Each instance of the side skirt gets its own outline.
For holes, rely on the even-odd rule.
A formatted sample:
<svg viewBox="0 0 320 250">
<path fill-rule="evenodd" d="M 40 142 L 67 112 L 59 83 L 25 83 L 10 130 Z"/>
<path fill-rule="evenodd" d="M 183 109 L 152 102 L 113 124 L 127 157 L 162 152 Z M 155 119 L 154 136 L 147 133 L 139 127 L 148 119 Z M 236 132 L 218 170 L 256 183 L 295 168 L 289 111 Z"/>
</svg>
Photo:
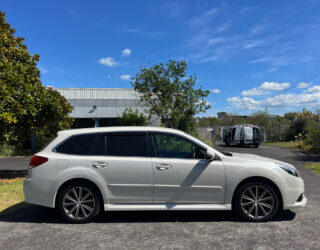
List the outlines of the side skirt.
<svg viewBox="0 0 320 250">
<path fill-rule="evenodd" d="M 231 204 L 134 204 L 136 205 L 128 204 L 104 204 L 104 210 L 107 211 L 144 211 L 148 210 L 152 211 L 163 210 L 217 210 L 231 210 Z"/>
</svg>

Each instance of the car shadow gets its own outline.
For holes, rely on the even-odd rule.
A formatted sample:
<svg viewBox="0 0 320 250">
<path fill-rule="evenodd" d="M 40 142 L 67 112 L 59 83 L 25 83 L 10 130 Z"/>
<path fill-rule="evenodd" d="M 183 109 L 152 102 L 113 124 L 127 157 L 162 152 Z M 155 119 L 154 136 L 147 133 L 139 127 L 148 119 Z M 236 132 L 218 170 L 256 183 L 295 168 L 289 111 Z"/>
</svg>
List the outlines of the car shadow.
<svg viewBox="0 0 320 250">
<path fill-rule="evenodd" d="M 227 148 L 250 148 L 257 149 L 252 145 L 237 145 L 239 144 L 226 145 L 222 143 L 218 144 L 215 145 L 215 146 Z"/>
<path fill-rule="evenodd" d="M 94 221 L 93 223 L 145 223 L 178 222 L 227 222 L 244 223 L 238 216 L 231 211 L 122 211 L 102 212 Z M 23 223 L 36 223 L 59 224 L 67 224 L 60 216 L 57 211 L 58 210 L 39 206 L 33 205 L 24 209 L 0 216 L 0 221 L 4 222 Z M 291 221 L 295 219 L 296 214 L 290 210 L 285 210 L 278 213 L 278 215 L 270 221 Z"/>
<path fill-rule="evenodd" d="M 305 163 L 306 162 L 320 162 L 320 158 L 319 155 L 313 155 L 308 153 L 304 151 L 298 150 L 290 150 L 290 152 L 294 155 L 290 157 L 289 158 L 295 161 L 300 161 Z"/>
</svg>

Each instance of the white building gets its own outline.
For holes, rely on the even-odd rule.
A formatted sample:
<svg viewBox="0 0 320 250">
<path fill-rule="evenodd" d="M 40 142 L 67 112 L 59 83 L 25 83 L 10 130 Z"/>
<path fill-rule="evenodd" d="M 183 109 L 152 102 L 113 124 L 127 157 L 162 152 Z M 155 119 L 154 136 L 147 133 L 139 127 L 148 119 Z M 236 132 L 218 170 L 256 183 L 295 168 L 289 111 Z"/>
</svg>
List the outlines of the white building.
<svg viewBox="0 0 320 250">
<path fill-rule="evenodd" d="M 126 88 L 53 88 L 67 99 L 70 104 L 74 107 L 74 109 L 70 116 L 75 118 L 74 128 L 113 126 L 118 125 L 118 120 L 126 109 L 130 107 L 134 110 L 136 110 L 148 117 L 148 114 L 146 113 L 147 105 L 140 101 L 140 97 L 138 93 L 132 89 Z M 151 126 L 159 126 L 160 122 L 159 118 L 155 116 L 149 121 Z"/>
</svg>

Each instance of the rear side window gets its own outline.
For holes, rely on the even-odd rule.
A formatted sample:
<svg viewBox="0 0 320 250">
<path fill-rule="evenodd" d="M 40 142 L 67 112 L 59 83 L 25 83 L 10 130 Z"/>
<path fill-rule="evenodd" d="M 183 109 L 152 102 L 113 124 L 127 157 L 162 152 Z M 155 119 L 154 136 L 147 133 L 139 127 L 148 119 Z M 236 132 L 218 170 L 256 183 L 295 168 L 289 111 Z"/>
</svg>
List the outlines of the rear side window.
<svg viewBox="0 0 320 250">
<path fill-rule="evenodd" d="M 63 143 L 56 148 L 55 151 L 60 153 L 76 155 L 105 155 L 105 136 L 97 134 L 88 134 L 86 135 L 81 135 L 73 136 Z"/>
<path fill-rule="evenodd" d="M 106 138 L 104 134 L 96 134 L 95 138 L 94 138 L 92 143 L 89 149 L 89 154 L 87 155 L 101 155 L 101 156 L 106 154 L 106 147 L 105 149 Z"/>
<path fill-rule="evenodd" d="M 146 138 L 145 134 L 111 134 L 107 136 L 107 155 L 110 156 L 145 156 L 147 155 L 146 148 Z"/>
</svg>

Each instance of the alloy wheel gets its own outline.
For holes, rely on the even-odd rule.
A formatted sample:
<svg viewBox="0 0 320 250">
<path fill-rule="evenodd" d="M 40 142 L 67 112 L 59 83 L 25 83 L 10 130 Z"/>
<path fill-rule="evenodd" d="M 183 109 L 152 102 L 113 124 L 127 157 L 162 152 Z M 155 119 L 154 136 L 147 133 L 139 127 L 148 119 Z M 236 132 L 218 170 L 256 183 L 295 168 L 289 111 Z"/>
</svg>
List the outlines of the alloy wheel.
<svg viewBox="0 0 320 250">
<path fill-rule="evenodd" d="M 65 194 L 63 198 L 63 208 L 67 216 L 68 216 L 73 219 L 80 220 L 88 218 L 92 213 L 94 210 L 96 203 L 94 196 L 90 190 L 86 188 L 82 187 L 74 187 L 65 193 Z"/>
<path fill-rule="evenodd" d="M 275 206 L 274 197 L 270 190 L 264 186 L 260 185 L 252 185 L 247 188 L 242 192 L 240 200 L 240 204 L 243 211 L 250 217 L 256 219 L 262 219 L 271 214 Z"/>
</svg>

